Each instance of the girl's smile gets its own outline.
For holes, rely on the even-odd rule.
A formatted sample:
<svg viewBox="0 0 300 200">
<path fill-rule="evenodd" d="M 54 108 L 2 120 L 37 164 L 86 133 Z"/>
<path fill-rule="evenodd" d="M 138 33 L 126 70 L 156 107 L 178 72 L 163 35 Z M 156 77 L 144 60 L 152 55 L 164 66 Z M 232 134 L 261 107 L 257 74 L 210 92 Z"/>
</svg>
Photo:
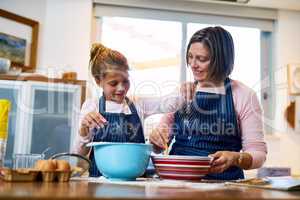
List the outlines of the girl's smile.
<svg viewBox="0 0 300 200">
<path fill-rule="evenodd" d="M 104 94 L 106 98 L 106 100 L 113 101 L 115 101 L 117 103 L 122 103 L 125 98 L 128 91 L 130 87 L 129 76 L 127 72 L 123 71 L 118 71 L 117 70 L 110 72 L 106 73 L 105 77 L 101 80 L 100 84 L 103 89 Z"/>
</svg>

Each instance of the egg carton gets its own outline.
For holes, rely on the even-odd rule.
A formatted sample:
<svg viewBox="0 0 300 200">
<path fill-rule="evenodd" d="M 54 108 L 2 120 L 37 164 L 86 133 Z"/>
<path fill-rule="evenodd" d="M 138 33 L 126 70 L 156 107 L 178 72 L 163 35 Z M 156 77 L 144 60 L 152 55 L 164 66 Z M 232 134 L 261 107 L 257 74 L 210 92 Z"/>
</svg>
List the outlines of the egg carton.
<svg viewBox="0 0 300 200">
<path fill-rule="evenodd" d="M 1 170 L 0 177 L 5 181 L 15 182 L 19 181 L 30 182 L 36 181 L 51 182 L 66 182 L 70 180 L 70 177 L 72 172 L 70 171 L 43 171 L 35 169 L 16 169 L 4 168 L 2 169 Z"/>
</svg>

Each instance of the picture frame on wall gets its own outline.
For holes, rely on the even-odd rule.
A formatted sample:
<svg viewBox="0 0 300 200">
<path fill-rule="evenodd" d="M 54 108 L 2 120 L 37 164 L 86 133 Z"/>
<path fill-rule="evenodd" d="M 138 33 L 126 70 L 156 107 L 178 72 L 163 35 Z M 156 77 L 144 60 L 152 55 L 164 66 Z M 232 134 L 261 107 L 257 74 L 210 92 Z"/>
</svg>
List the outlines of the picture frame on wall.
<svg viewBox="0 0 300 200">
<path fill-rule="evenodd" d="M 290 95 L 300 95 L 300 63 L 296 63 L 292 64 L 288 64 L 287 71 L 288 69 L 288 90 Z"/>
<path fill-rule="evenodd" d="M 25 66 L 26 44 L 26 40 L 21 38 L 16 37 L 12 35 L 7 34 L 0 32 L 0 57 L 3 57 L 8 59 L 15 65 L 22 67 Z"/>
<path fill-rule="evenodd" d="M 1 24 L 5 24 L 0 28 L 0 57 L 8 58 L 11 62 L 11 67 L 20 68 L 24 72 L 34 72 L 36 68 L 37 60 L 38 35 L 39 31 L 39 22 L 13 13 L 2 9 L 0 9 L 0 16 Z"/>
</svg>

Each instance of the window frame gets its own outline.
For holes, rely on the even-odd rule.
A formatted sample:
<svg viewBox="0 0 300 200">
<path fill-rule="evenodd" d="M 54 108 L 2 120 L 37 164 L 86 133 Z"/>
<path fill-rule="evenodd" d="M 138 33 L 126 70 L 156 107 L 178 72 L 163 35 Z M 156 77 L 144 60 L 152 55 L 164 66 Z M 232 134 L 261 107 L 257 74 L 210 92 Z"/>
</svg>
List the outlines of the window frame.
<svg viewBox="0 0 300 200">
<path fill-rule="evenodd" d="M 216 12 L 209 14 L 202 8 L 197 12 L 191 8 L 189 3 L 183 4 L 183 8 L 178 9 L 179 5 L 162 5 L 162 9 L 158 9 L 150 3 L 147 5 L 137 5 L 129 1 L 123 5 L 122 3 L 108 3 L 104 0 L 96 0 L 94 4 L 95 30 L 100 31 L 99 27 L 102 23 L 98 21 L 102 16 L 113 17 L 125 17 L 147 19 L 171 21 L 181 22 L 182 26 L 181 57 L 181 65 L 179 81 L 183 82 L 187 80 L 186 73 L 185 49 L 188 38 L 187 37 L 187 29 L 188 23 L 214 24 L 218 24 L 226 26 L 231 26 L 257 28 L 261 30 L 261 44 L 260 42 L 261 50 L 261 74 L 260 74 L 262 82 L 265 76 L 270 78 L 264 84 L 268 85 L 268 89 L 264 91 L 262 89 L 258 96 L 261 100 L 264 111 L 264 119 L 267 115 L 267 119 L 273 119 L 275 114 L 274 110 L 275 100 L 275 82 L 273 73 L 274 53 L 272 50 L 274 46 L 274 32 L 277 15 L 277 11 L 270 9 L 263 9 L 253 8 L 248 16 L 241 14 L 241 10 L 249 10 L 250 8 L 235 6 L 228 7 L 224 5 L 220 5 L 208 6 L 208 10 L 216 8 Z M 101 39 L 101 33 L 97 32 L 96 37 L 97 41 Z M 231 12 L 233 11 L 239 11 L 240 17 Z M 207 4 L 199 3 L 198 6 L 201 5 L 207 6 Z M 226 7 L 224 12 L 219 8 Z"/>
</svg>

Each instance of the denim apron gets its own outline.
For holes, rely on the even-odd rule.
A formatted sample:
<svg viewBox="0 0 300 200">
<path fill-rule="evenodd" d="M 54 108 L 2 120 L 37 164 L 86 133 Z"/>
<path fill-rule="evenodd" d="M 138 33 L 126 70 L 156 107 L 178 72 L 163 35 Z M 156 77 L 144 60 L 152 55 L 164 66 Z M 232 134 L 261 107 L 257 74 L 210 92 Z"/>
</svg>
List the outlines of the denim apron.
<svg viewBox="0 0 300 200">
<path fill-rule="evenodd" d="M 136 109 L 134 105 L 127 97 L 125 98 L 131 112 L 131 114 L 117 113 L 113 113 L 105 112 L 105 99 L 103 95 L 99 101 L 99 113 L 109 122 L 102 128 L 94 129 L 94 135 L 93 142 L 117 142 L 124 143 L 122 142 L 139 143 L 145 143 L 145 139 L 144 137 L 142 124 Z M 92 149 L 89 157 L 92 164 L 89 170 L 89 175 L 92 177 L 97 177 L 102 175 L 98 170 L 95 162 L 94 153 L 94 149 Z"/>
<path fill-rule="evenodd" d="M 169 154 L 176 155 L 206 156 L 217 151 L 233 151 L 238 152 L 242 149 L 241 133 L 237 121 L 232 94 L 231 85 L 231 81 L 228 77 L 224 82 L 225 86 L 225 95 L 198 91 L 191 103 L 187 103 L 174 114 L 175 116 L 173 131 L 175 139 Z M 244 178 L 243 170 L 233 165 L 222 173 L 214 174 L 209 174 L 204 177 L 205 179 L 234 180 Z"/>
</svg>

